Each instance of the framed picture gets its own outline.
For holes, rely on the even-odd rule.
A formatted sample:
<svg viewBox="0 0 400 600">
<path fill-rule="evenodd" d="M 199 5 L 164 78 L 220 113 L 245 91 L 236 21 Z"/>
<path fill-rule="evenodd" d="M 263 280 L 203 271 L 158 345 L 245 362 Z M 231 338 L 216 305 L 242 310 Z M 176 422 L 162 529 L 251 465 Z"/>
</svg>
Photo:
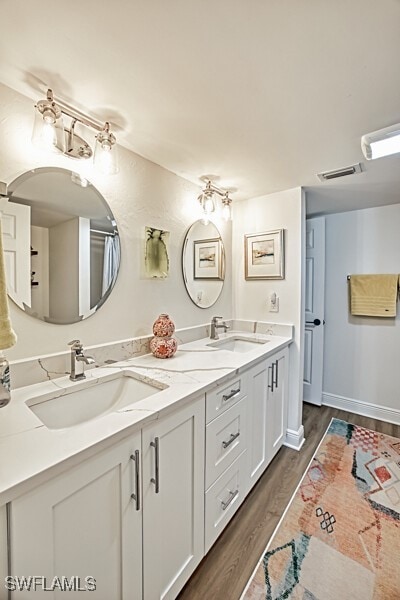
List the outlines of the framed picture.
<svg viewBox="0 0 400 600">
<path fill-rule="evenodd" d="M 221 238 L 215 238 L 211 239 L 194 241 L 194 279 L 208 279 L 223 280 L 222 251 Z"/>
<path fill-rule="evenodd" d="M 284 279 L 284 230 L 281 229 L 262 233 L 250 234 L 245 234 L 245 280 L 256 279 Z"/>
<path fill-rule="evenodd" d="M 169 271 L 169 242 L 170 232 L 151 227 L 145 227 L 145 272 L 147 277 L 161 279 L 168 277 Z"/>
</svg>

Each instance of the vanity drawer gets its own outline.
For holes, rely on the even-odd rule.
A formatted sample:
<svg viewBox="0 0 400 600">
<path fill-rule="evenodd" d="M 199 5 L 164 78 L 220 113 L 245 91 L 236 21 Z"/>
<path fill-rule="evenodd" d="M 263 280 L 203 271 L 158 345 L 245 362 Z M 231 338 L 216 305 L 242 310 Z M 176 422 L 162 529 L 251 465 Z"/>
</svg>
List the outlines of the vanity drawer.
<svg viewBox="0 0 400 600">
<path fill-rule="evenodd" d="M 242 398 L 247 395 L 247 379 L 246 375 L 242 374 L 241 375 L 231 379 L 228 383 L 223 384 L 222 386 L 218 387 L 211 391 L 206 393 L 206 423 L 208 423 L 228 409 Z"/>
<path fill-rule="evenodd" d="M 223 530 L 242 502 L 245 496 L 246 480 L 246 451 L 244 451 L 206 493 L 205 502 L 205 552 L 207 553 L 210 548 Z"/>
<path fill-rule="evenodd" d="M 232 406 L 222 414 L 206 426 L 206 445 L 205 486 L 206 490 L 233 462 L 246 448 L 246 435 L 247 431 L 246 424 L 246 408 L 247 398 L 244 398 Z"/>
</svg>

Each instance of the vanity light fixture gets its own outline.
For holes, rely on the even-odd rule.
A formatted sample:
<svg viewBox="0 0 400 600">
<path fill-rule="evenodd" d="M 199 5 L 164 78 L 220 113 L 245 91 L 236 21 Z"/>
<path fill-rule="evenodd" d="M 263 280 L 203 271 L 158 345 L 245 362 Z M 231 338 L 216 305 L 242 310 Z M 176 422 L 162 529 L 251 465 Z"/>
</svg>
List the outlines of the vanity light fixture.
<svg viewBox="0 0 400 600">
<path fill-rule="evenodd" d="M 207 223 L 211 214 L 216 211 L 216 206 L 214 196 L 216 194 L 222 198 L 223 207 L 222 212 L 223 218 L 227 221 L 232 219 L 231 205 L 232 201 L 229 197 L 229 190 L 224 190 L 218 187 L 209 180 L 207 180 L 206 185 L 198 197 L 198 201 L 199 201 L 204 213 L 204 219 Z"/>
<path fill-rule="evenodd" d="M 35 106 L 36 110 L 34 128 L 32 138 L 33 143 L 45 149 L 63 154 L 71 158 L 80 159 L 90 159 L 93 155 L 92 147 L 74 131 L 77 123 L 97 131 L 94 153 L 94 164 L 97 169 L 104 174 L 114 174 L 118 172 L 116 145 L 116 138 L 110 130 L 110 123 L 106 122 L 103 124 L 85 115 L 76 109 L 59 100 L 55 101 L 52 90 L 48 88 L 46 99 L 38 101 Z M 65 127 L 63 121 L 63 114 L 70 118 L 70 127 Z"/>
<path fill-rule="evenodd" d="M 371 160 L 387 156 L 398 153 L 400 153 L 400 123 L 371 133 L 363 135 L 361 139 L 361 147 L 364 155 L 367 160 Z"/>
</svg>

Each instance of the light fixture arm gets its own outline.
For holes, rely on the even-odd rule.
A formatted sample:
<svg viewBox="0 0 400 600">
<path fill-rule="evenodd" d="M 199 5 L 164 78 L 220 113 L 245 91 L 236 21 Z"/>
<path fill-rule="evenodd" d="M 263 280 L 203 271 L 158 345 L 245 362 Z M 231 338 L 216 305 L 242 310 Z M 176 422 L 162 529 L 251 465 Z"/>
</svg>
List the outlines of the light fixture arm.
<svg viewBox="0 0 400 600">
<path fill-rule="evenodd" d="M 213 183 L 209 179 L 206 184 L 206 189 L 203 191 L 211 191 L 218 194 L 219 196 L 224 197 L 225 195 L 226 199 L 229 192 L 220 188 Z"/>
<path fill-rule="evenodd" d="M 60 111 L 75 121 L 74 126 L 76 122 L 78 122 L 86 126 L 94 129 L 99 132 L 103 130 L 105 124 L 98 121 L 88 116 L 76 109 L 72 107 L 63 101 L 58 99 L 54 99 L 53 91 L 49 88 L 47 91 L 47 100 L 52 102 L 59 107 Z"/>
</svg>

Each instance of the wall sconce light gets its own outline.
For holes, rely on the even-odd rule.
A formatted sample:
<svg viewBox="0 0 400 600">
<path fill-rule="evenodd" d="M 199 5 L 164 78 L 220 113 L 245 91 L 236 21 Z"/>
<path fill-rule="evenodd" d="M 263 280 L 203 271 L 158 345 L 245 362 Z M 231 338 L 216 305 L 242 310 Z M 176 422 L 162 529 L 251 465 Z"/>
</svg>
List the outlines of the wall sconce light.
<svg viewBox="0 0 400 600">
<path fill-rule="evenodd" d="M 204 213 L 204 219 L 207 223 L 210 216 L 216 209 L 215 199 L 214 198 L 215 194 L 221 197 L 223 206 L 222 213 L 223 218 L 227 221 L 232 219 L 231 205 L 232 201 L 229 197 L 229 190 L 224 190 L 218 187 L 209 180 L 207 180 L 206 185 L 198 197 L 198 201 L 199 201 Z"/>
<path fill-rule="evenodd" d="M 93 155 L 92 149 L 86 141 L 75 132 L 76 122 L 93 129 L 97 132 L 94 153 L 94 166 L 104 174 L 114 174 L 118 172 L 116 144 L 116 138 L 110 130 L 110 124 L 106 122 L 102 124 L 73 108 L 61 101 L 54 102 L 53 91 L 48 88 L 46 99 L 38 101 L 35 106 L 36 110 L 32 140 L 34 144 L 44 149 L 63 154 L 71 158 L 80 159 L 90 159 Z M 71 119 L 69 128 L 64 126 L 63 114 Z"/>
</svg>

